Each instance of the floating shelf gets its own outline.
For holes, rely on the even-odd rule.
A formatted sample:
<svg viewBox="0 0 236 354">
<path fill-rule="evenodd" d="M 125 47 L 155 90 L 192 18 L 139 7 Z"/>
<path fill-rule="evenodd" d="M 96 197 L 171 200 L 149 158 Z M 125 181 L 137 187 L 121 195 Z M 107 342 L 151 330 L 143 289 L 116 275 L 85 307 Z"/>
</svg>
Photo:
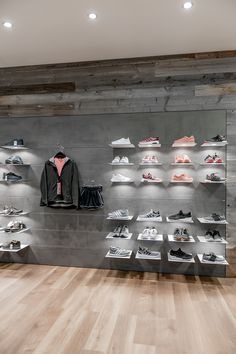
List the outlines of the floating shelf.
<svg viewBox="0 0 236 354">
<path fill-rule="evenodd" d="M 126 250 L 129 251 L 129 255 L 124 257 L 116 255 L 110 255 L 110 252 L 108 251 L 105 257 L 106 258 L 122 259 L 130 259 L 132 254 L 132 250 Z"/>
<path fill-rule="evenodd" d="M 213 167 L 218 166 L 223 166 L 226 164 L 224 163 L 200 163 L 200 166 L 215 166 Z"/>
<path fill-rule="evenodd" d="M 179 143 L 174 143 L 173 142 L 172 147 L 177 148 L 191 148 L 197 146 L 197 143 L 181 143 L 177 144 Z"/>
<path fill-rule="evenodd" d="M 168 241 L 170 242 L 183 243 L 181 242 L 186 243 L 195 243 L 195 238 L 194 240 L 193 236 L 188 236 L 191 238 L 187 241 L 183 240 L 177 241 L 179 240 L 175 240 L 174 235 L 168 235 Z"/>
<path fill-rule="evenodd" d="M 145 183 L 143 184 L 147 183 L 148 184 L 149 183 L 154 184 L 158 184 L 159 182 L 159 184 L 163 182 L 162 180 L 158 181 L 152 180 L 141 179 L 141 183 Z"/>
<path fill-rule="evenodd" d="M 24 212 L 14 215 L 6 215 L 0 214 L 0 218 L 1 216 L 4 217 L 15 217 L 24 216 L 29 214 L 29 212 Z"/>
<path fill-rule="evenodd" d="M 30 181 L 28 180 L 22 180 L 24 179 L 20 180 L 6 180 L 0 179 L 0 183 L 27 183 Z"/>
<path fill-rule="evenodd" d="M 113 144 L 109 144 L 110 147 L 118 149 L 121 148 L 119 149 L 124 148 L 135 148 L 135 145 L 131 144 L 116 144 L 118 145 Z"/>
<path fill-rule="evenodd" d="M 32 165 L 28 164 L 6 164 L 0 163 L 0 168 L 1 166 L 4 167 L 28 167 Z"/>
<path fill-rule="evenodd" d="M 194 223 L 193 219 L 191 218 L 182 219 L 176 220 L 169 219 L 169 217 L 166 217 L 166 221 L 169 223 Z"/>
<path fill-rule="evenodd" d="M 134 183 L 134 180 L 128 181 L 118 181 L 110 180 L 111 183 L 124 184 L 129 184 Z"/>
<path fill-rule="evenodd" d="M 200 223 L 205 224 L 219 224 L 226 225 L 229 223 L 225 220 L 221 221 L 217 221 L 211 220 L 213 221 L 207 220 L 204 218 L 197 218 Z"/>
<path fill-rule="evenodd" d="M 138 216 L 136 220 L 137 221 L 153 222 L 162 222 L 162 217 L 158 217 L 154 218 L 155 217 L 151 218 L 143 218 L 139 216 Z"/>
<path fill-rule="evenodd" d="M 137 252 L 135 256 L 136 259 L 151 260 L 159 260 L 157 261 L 161 260 L 161 253 L 159 253 L 159 256 L 155 257 L 146 255 L 142 255 Z"/>
<path fill-rule="evenodd" d="M 133 216 L 124 217 L 114 218 L 109 216 L 108 215 L 107 220 L 113 220 L 118 221 L 116 220 L 120 221 L 118 220 L 123 221 L 121 220 L 125 221 L 128 221 L 133 219 Z"/>
<path fill-rule="evenodd" d="M 157 162 L 159 163 L 145 163 L 141 162 L 140 164 L 139 162 L 139 166 L 144 166 L 150 168 L 148 167 L 157 166 L 161 166 L 164 164 L 162 163 Z"/>
<path fill-rule="evenodd" d="M 221 257 L 222 257 L 223 261 L 222 262 L 218 261 L 204 261 L 203 258 L 203 254 L 197 254 L 197 256 L 201 264 L 205 264 L 218 265 L 229 265 L 229 264 L 223 256 L 219 255 L 216 256 Z"/>
<path fill-rule="evenodd" d="M 12 231 L 6 232 L 3 228 L 3 231 L 1 228 L 0 233 L 5 233 L 11 235 L 19 234 L 22 233 L 26 232 L 30 230 L 30 228 L 26 228 L 24 229 L 23 229 L 19 231 L 15 232 L 10 232 Z"/>
<path fill-rule="evenodd" d="M 176 181 L 170 180 L 170 183 L 177 184 L 191 184 L 194 182 L 192 181 Z"/>
<path fill-rule="evenodd" d="M 216 143 L 212 142 L 206 142 L 202 144 L 201 143 L 201 147 L 224 147 L 229 143 L 227 142 L 220 142 Z"/>
<path fill-rule="evenodd" d="M 132 166 L 135 164 L 133 163 L 109 163 L 109 165 L 114 166 L 118 166 L 123 167 L 128 166 Z"/>
<path fill-rule="evenodd" d="M 209 241 L 204 237 L 206 236 L 197 236 L 197 237 L 199 241 L 199 242 L 204 243 L 208 243 L 212 244 L 210 243 L 224 244 L 228 244 L 228 242 L 223 238 L 222 237 L 222 241 Z"/>
<path fill-rule="evenodd" d="M 215 181 L 203 180 L 205 181 L 201 181 L 200 183 L 205 184 L 225 184 L 226 183 L 226 179 L 225 181 Z"/>
<path fill-rule="evenodd" d="M 160 142 L 159 144 L 148 144 L 146 145 L 138 144 L 139 149 L 140 148 L 160 148 L 161 146 Z"/>
<path fill-rule="evenodd" d="M 188 260 L 175 257 L 176 258 L 171 258 L 174 257 L 170 255 L 170 252 L 168 252 L 168 261 L 171 262 L 187 263 L 195 263 L 195 261 L 193 257 L 192 258 Z"/>
<path fill-rule="evenodd" d="M 0 252 L 11 252 L 15 253 L 20 252 L 20 251 L 29 247 L 29 245 L 24 245 L 22 244 L 20 249 L 6 249 L 2 248 L 2 245 L 0 248 Z"/>
<path fill-rule="evenodd" d="M 0 147 L 4 149 L 15 150 L 27 150 L 30 148 L 23 146 L 13 146 L 3 145 Z"/>
<path fill-rule="evenodd" d="M 128 234 L 128 237 L 116 237 L 114 236 L 114 232 L 110 232 L 106 237 L 106 239 L 119 239 L 126 240 L 131 239 L 131 238 L 133 234 L 131 233 Z"/>
<path fill-rule="evenodd" d="M 151 236 L 148 237 L 150 238 L 142 238 L 142 234 L 141 232 L 138 236 L 137 240 L 142 241 L 163 241 L 163 235 L 161 234 L 156 235 L 155 237 L 151 238 Z"/>
<path fill-rule="evenodd" d="M 172 166 L 186 166 L 184 167 L 190 166 L 194 166 L 195 164 L 191 162 L 192 163 L 171 163 Z"/>
</svg>

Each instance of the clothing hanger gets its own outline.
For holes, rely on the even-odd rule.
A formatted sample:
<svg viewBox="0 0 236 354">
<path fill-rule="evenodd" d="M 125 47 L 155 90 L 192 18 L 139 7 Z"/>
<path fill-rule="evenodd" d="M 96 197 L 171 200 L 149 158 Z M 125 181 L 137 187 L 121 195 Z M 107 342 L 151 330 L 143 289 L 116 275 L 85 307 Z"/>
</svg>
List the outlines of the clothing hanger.
<svg viewBox="0 0 236 354">
<path fill-rule="evenodd" d="M 64 152 L 65 148 L 60 144 L 58 142 L 57 147 L 57 151 L 55 155 L 54 154 L 54 158 L 65 158 L 66 156 Z"/>
</svg>

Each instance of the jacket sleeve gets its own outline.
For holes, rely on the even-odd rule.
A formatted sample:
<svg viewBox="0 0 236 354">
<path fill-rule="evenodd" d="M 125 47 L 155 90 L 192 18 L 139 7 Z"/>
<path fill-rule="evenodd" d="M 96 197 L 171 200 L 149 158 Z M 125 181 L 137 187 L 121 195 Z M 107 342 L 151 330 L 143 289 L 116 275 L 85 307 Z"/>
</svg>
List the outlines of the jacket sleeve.
<svg viewBox="0 0 236 354">
<path fill-rule="evenodd" d="M 80 205 L 80 192 L 79 179 L 79 175 L 77 166 L 75 162 L 74 161 L 73 165 L 72 186 L 72 193 L 73 205 L 76 206 L 77 209 L 79 209 Z"/>
<path fill-rule="evenodd" d="M 42 172 L 40 184 L 41 196 L 40 206 L 47 206 L 48 204 L 48 199 L 47 182 L 47 178 L 46 163 Z"/>
</svg>

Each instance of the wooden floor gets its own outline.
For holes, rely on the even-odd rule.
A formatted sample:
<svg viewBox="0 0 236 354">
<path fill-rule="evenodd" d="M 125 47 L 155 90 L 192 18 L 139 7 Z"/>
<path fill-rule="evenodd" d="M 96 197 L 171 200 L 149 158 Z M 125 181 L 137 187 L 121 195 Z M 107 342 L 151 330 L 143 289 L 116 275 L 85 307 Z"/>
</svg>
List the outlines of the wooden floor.
<svg viewBox="0 0 236 354">
<path fill-rule="evenodd" d="M 1 264 L 0 272 L 0 354 L 36 353 L 57 354 L 200 354 L 236 354 L 236 279 L 217 279 L 177 276 L 162 276 L 151 273 L 140 273 L 31 265 Z"/>
</svg>

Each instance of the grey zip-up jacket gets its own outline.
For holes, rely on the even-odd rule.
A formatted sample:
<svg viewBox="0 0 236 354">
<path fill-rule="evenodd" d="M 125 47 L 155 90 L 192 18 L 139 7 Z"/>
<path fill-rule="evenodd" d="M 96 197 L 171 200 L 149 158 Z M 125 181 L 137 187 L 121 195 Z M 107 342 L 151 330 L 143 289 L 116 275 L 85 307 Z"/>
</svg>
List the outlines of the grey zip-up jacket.
<svg viewBox="0 0 236 354">
<path fill-rule="evenodd" d="M 50 158 L 45 164 L 41 177 L 40 187 L 41 191 L 41 199 L 40 206 L 59 207 L 74 207 L 79 208 L 80 191 L 79 184 L 78 168 L 75 162 L 69 158 L 67 158 L 64 165 L 62 169 L 61 176 L 59 176 L 57 168 L 55 162 L 54 158 Z M 60 183 L 61 189 L 60 195 L 58 195 L 58 183 Z"/>
</svg>

